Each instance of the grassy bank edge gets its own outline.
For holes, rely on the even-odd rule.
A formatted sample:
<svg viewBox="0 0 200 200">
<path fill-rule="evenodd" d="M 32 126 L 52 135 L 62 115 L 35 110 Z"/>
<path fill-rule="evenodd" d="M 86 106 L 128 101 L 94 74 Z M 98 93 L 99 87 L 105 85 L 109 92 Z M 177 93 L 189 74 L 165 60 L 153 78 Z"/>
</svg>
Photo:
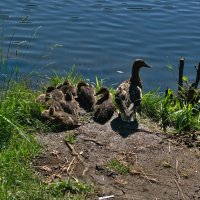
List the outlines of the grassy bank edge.
<svg viewBox="0 0 200 200">
<path fill-rule="evenodd" d="M 48 84 L 44 84 L 42 88 L 36 91 L 31 90 L 29 87 L 29 81 L 12 82 L 7 90 L 3 93 L 2 93 L 0 105 L 0 168 L 0 199 L 63 199 L 62 193 L 63 187 L 69 190 L 67 199 L 89 199 L 90 194 L 92 194 L 92 189 L 75 191 L 71 189 L 78 186 L 72 181 L 62 181 L 50 186 L 41 182 L 37 173 L 32 170 L 33 161 L 35 156 L 39 155 L 42 151 L 42 148 L 35 139 L 35 135 L 41 132 L 47 132 L 51 131 L 51 127 L 43 123 L 40 118 L 40 113 L 44 108 L 35 102 L 35 98 L 41 93 L 45 91 L 45 85 L 57 85 L 67 79 L 69 79 L 73 84 L 77 84 L 78 81 L 82 79 L 82 76 L 72 70 L 65 76 L 60 76 L 55 74 L 49 79 Z M 168 120 L 166 123 L 175 127 L 177 132 L 181 132 L 184 127 L 183 123 L 189 124 L 188 133 L 200 130 L 200 116 L 196 115 L 194 116 L 191 108 L 186 106 L 185 108 L 181 110 L 177 107 L 174 108 L 166 103 L 167 99 L 163 95 L 159 95 L 158 91 L 151 91 L 143 95 L 142 116 L 148 116 L 161 125 L 164 123 L 163 119 Z M 98 90 L 104 83 L 97 78 L 96 79 L 96 89 Z M 110 92 L 114 95 L 114 89 L 110 88 Z M 164 118 L 163 115 L 169 115 L 169 118 Z M 81 186 L 85 184 L 82 182 Z M 86 183 L 85 187 L 88 188 Z"/>
</svg>

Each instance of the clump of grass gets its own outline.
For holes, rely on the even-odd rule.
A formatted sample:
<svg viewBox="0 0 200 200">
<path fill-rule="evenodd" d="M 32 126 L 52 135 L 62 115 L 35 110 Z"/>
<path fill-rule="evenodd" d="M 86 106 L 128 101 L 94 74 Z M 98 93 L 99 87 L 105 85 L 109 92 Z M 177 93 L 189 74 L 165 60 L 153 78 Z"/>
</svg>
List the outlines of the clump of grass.
<svg viewBox="0 0 200 200">
<path fill-rule="evenodd" d="M 200 130 L 200 114 L 198 110 L 198 104 L 193 105 L 189 103 L 184 102 L 180 102 L 179 98 L 175 95 L 174 91 L 170 90 L 168 90 L 168 94 L 159 95 L 158 92 L 149 92 L 145 94 L 144 94 L 142 102 L 142 110 L 145 115 L 160 123 L 164 130 L 169 126 L 174 127 L 176 131 L 175 133 L 186 133 Z"/>
<path fill-rule="evenodd" d="M 83 80 L 82 74 L 81 76 L 77 71 L 76 67 L 75 66 L 70 70 L 65 73 L 67 74 L 61 75 L 57 74 L 56 72 L 56 70 L 50 78 L 49 76 L 49 80 L 47 84 L 50 85 L 55 86 L 55 87 L 62 83 L 66 80 L 68 80 L 71 84 L 76 85 L 79 81 Z"/>
<path fill-rule="evenodd" d="M 116 159 L 111 159 L 113 160 L 110 160 L 106 166 L 108 167 L 106 168 L 108 168 L 115 171 L 120 174 L 126 174 L 130 172 L 130 168 L 124 163 L 123 162 Z"/>
<path fill-rule="evenodd" d="M 65 137 L 65 141 L 71 144 L 75 144 L 76 142 L 76 138 L 73 132 L 69 131 L 68 131 Z"/>
<path fill-rule="evenodd" d="M 146 93 L 143 95 L 142 104 L 142 112 L 147 116 L 158 122 L 160 121 L 160 111 L 163 99 L 163 96 L 158 94 L 158 90 L 154 90 L 156 91 L 150 91 Z"/>
<path fill-rule="evenodd" d="M 71 179 L 67 179 L 69 180 L 63 180 L 50 184 L 49 188 L 51 192 L 52 195 L 58 197 L 72 198 L 72 193 L 73 195 L 73 199 L 74 199 L 77 197 L 73 194 L 78 195 L 78 198 L 76 199 L 84 199 L 94 193 L 94 190 L 92 186 L 82 182 L 77 182 Z"/>
</svg>

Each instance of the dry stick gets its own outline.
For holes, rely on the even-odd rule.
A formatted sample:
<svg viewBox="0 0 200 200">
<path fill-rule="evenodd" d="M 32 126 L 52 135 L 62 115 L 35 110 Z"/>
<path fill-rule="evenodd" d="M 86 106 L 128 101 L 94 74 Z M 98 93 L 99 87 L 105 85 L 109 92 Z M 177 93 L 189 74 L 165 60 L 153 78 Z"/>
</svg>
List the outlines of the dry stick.
<svg viewBox="0 0 200 200">
<path fill-rule="evenodd" d="M 76 158 L 80 161 L 81 161 L 85 168 L 82 174 L 83 177 L 85 174 L 89 169 L 88 165 L 86 164 L 80 156 L 80 154 L 76 152 L 73 146 L 66 141 L 65 140 L 66 144 L 72 153 L 72 155 L 76 156 Z"/>
<path fill-rule="evenodd" d="M 171 176 L 173 179 L 178 189 L 182 196 L 183 200 L 185 200 L 185 195 L 184 197 L 183 191 L 180 186 L 180 185 L 177 180 L 176 180 L 172 174 L 171 175 Z"/>
<path fill-rule="evenodd" d="M 178 172 L 178 160 L 176 160 L 176 176 L 178 180 L 178 183 L 180 183 L 180 176 Z"/>
<path fill-rule="evenodd" d="M 96 140 L 91 138 L 80 138 L 85 141 L 89 141 L 93 142 L 98 145 L 101 146 L 103 146 L 103 144 L 102 144 Z"/>
<path fill-rule="evenodd" d="M 178 85 L 178 96 L 181 97 L 183 85 L 183 77 L 184 63 L 184 58 L 182 58 L 184 57 L 180 58 L 179 67 L 178 66 L 179 70 L 179 74 Z"/>
<path fill-rule="evenodd" d="M 152 178 L 148 176 L 147 175 L 143 170 L 139 170 L 141 173 L 140 174 L 142 178 L 144 178 L 148 180 L 150 184 L 154 183 L 158 183 L 160 181 L 156 180 L 158 179 Z"/>
</svg>

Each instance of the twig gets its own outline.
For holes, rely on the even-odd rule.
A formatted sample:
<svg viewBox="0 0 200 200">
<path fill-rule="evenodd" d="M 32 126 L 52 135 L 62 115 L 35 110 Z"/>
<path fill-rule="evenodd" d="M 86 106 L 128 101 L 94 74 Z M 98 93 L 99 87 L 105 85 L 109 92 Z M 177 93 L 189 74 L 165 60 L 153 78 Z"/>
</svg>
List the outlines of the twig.
<svg viewBox="0 0 200 200">
<path fill-rule="evenodd" d="M 172 174 L 171 175 L 178 189 L 182 196 L 183 200 L 185 200 L 185 195 L 184 197 L 183 191 L 180 186 L 180 185 L 177 180 L 176 180 Z"/>
<path fill-rule="evenodd" d="M 169 151 L 168 149 L 169 155 L 171 152 L 171 145 L 169 144 L 171 144 L 169 140 L 168 144 L 169 146 L 168 147 Z"/>
<path fill-rule="evenodd" d="M 180 176 L 178 172 L 178 160 L 176 160 L 176 174 L 178 181 L 179 184 L 180 182 Z"/>
<path fill-rule="evenodd" d="M 82 159 L 80 155 L 81 155 L 81 153 L 77 153 L 73 146 L 66 141 L 65 140 L 66 144 L 70 150 L 73 156 L 74 154 L 75 158 L 76 158 L 80 161 L 81 161 L 85 168 L 83 171 L 82 176 L 85 176 L 85 174 L 88 170 L 89 168 L 88 164 L 85 163 L 83 159 Z"/>
<path fill-rule="evenodd" d="M 65 142 L 66 144 L 70 150 L 72 155 L 74 156 L 78 156 L 79 155 L 75 150 L 73 146 L 66 141 Z"/>
<path fill-rule="evenodd" d="M 67 169 L 67 173 L 69 174 L 69 171 L 73 163 L 76 158 L 77 157 L 73 157 L 73 158 L 69 165 Z"/>
<path fill-rule="evenodd" d="M 140 174 L 142 178 L 144 178 L 148 180 L 150 184 L 154 183 L 158 183 L 158 180 L 154 178 L 152 178 L 148 176 L 147 175 L 143 170 L 138 170 L 142 173 Z"/>
<path fill-rule="evenodd" d="M 101 146 L 103 146 L 103 144 L 102 144 L 96 140 L 91 138 L 80 138 L 85 141 L 89 141 L 93 142 L 98 145 Z"/>
</svg>

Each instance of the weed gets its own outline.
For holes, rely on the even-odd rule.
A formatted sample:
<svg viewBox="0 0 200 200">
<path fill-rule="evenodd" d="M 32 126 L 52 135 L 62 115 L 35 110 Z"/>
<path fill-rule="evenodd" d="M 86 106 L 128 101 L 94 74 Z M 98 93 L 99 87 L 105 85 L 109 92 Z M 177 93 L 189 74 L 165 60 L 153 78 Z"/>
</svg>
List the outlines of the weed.
<svg viewBox="0 0 200 200">
<path fill-rule="evenodd" d="M 69 180 L 63 180 L 50 184 L 49 188 L 53 196 L 60 197 L 64 197 L 66 195 L 73 194 L 77 194 L 85 196 L 85 197 L 89 195 L 87 194 L 92 194 L 94 192 L 93 187 L 89 185 L 82 182 L 77 182 L 71 179 L 67 179 Z"/>
<path fill-rule="evenodd" d="M 116 159 L 112 159 L 107 165 L 108 168 L 113 170 L 120 174 L 126 174 L 130 172 L 130 168 L 124 163 L 123 162 Z"/>
<path fill-rule="evenodd" d="M 76 142 L 76 138 L 73 132 L 69 131 L 68 130 L 66 137 L 65 136 L 65 141 L 71 144 L 75 144 Z"/>
</svg>

